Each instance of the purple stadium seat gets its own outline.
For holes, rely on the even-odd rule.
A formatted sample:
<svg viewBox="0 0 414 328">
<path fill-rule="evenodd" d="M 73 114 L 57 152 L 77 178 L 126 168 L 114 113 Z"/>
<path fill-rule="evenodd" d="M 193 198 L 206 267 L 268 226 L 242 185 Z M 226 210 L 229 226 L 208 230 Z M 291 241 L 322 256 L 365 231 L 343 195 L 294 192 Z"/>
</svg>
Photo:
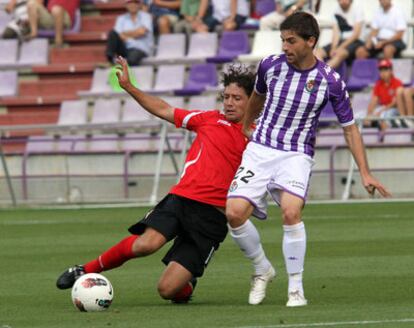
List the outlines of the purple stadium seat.
<svg viewBox="0 0 414 328">
<path fill-rule="evenodd" d="M 110 87 L 109 83 L 109 79 L 108 79 L 110 68 L 95 68 L 93 74 L 91 86 L 89 90 L 82 91 L 78 91 L 78 95 L 81 97 L 91 97 L 106 96 L 112 93 L 111 85 Z"/>
<path fill-rule="evenodd" d="M 120 114 L 120 109 L 121 107 L 119 99 L 99 99 L 95 101 L 93 113 L 91 123 L 114 123 L 119 122 Z"/>
<path fill-rule="evenodd" d="M 71 100 L 67 101 L 63 101 L 60 108 L 59 116 L 57 125 L 72 125 L 87 124 L 87 108 L 88 106 L 86 101 L 80 100 Z"/>
<path fill-rule="evenodd" d="M 217 99 L 216 95 L 200 95 L 198 96 L 193 96 L 189 99 L 188 108 L 194 110 L 216 110 L 217 108 Z"/>
<path fill-rule="evenodd" d="M 0 68 L 6 68 L 15 66 L 17 62 L 18 50 L 18 40 L 16 39 L 0 39 L 0 49 L 7 49 L 7 51 L 0 51 Z"/>
<path fill-rule="evenodd" d="M 273 0 L 256 0 L 255 9 L 255 13 L 261 17 L 265 15 L 274 11 L 275 11 L 275 1 Z"/>
<path fill-rule="evenodd" d="M 163 100 L 172 106 L 176 108 L 184 108 L 184 98 L 185 97 L 164 96 L 166 97 L 161 97 Z"/>
<path fill-rule="evenodd" d="M 149 91 L 153 89 L 154 77 L 154 70 L 152 66 L 134 66 L 136 67 L 131 67 L 131 71 L 135 78 L 137 85 L 137 87 L 144 91 Z"/>
<path fill-rule="evenodd" d="M 234 60 L 238 55 L 243 54 L 247 54 L 250 50 L 248 34 L 244 31 L 224 31 L 222 35 L 219 46 L 218 54 L 216 56 L 207 58 L 207 62 L 218 63 L 230 62 Z"/>
<path fill-rule="evenodd" d="M 175 95 L 179 95 L 183 96 L 188 95 L 196 95 L 202 93 L 208 89 L 213 90 L 217 90 L 218 85 L 218 81 L 216 65 L 211 63 L 205 64 L 192 64 L 190 71 L 189 76 L 184 88 L 180 89 L 174 91 Z"/>
<path fill-rule="evenodd" d="M 163 93 L 172 92 L 176 89 L 180 89 L 184 87 L 185 65 L 159 65 L 156 75 L 154 88 L 150 92 L 157 93 Z"/>
<path fill-rule="evenodd" d="M 79 33 L 81 29 L 81 14 L 80 10 L 77 10 L 75 14 L 75 19 L 74 23 L 71 28 L 67 29 L 64 30 L 63 34 L 66 35 L 70 34 Z M 54 37 L 56 31 L 52 30 L 39 29 L 38 34 L 39 37 Z"/>
<path fill-rule="evenodd" d="M 396 78 L 400 79 L 405 86 L 410 86 L 413 80 L 413 75 L 412 77 L 413 69 L 413 63 L 411 59 L 410 59 L 404 58 L 406 59 L 394 59 L 392 60 L 393 66 L 393 71 Z"/>
<path fill-rule="evenodd" d="M 0 97 L 11 96 L 15 96 L 17 95 L 18 85 L 18 73 L 15 71 L 0 71 Z"/>
<path fill-rule="evenodd" d="M 379 130 L 376 128 L 362 128 L 362 129 L 361 133 L 364 144 L 375 144 L 379 142 L 381 134 Z"/>
<path fill-rule="evenodd" d="M 384 131 L 383 138 L 383 142 L 386 144 L 399 144 L 412 143 L 413 141 L 412 136 L 413 138 L 414 130 L 411 128 L 389 128 Z"/>
<path fill-rule="evenodd" d="M 377 59 L 356 59 L 353 63 L 351 68 L 351 72 L 348 80 L 347 85 L 349 91 L 358 91 L 363 89 L 374 84 L 378 80 L 379 76 L 377 65 Z"/>
<path fill-rule="evenodd" d="M 126 135 L 120 139 L 121 143 L 121 150 L 128 152 L 154 152 L 158 151 L 159 143 L 159 135 L 152 135 L 149 133 L 131 133 Z"/>
<path fill-rule="evenodd" d="M 186 39 L 185 34 L 164 34 L 159 37 L 157 48 L 155 56 L 147 57 L 142 60 L 142 64 L 159 64 L 164 63 L 173 62 L 184 57 L 186 48 Z"/>
<path fill-rule="evenodd" d="M 35 65 L 47 65 L 48 61 L 49 44 L 47 39 L 43 39 L 37 38 L 38 39 L 33 39 L 29 41 L 22 44 L 20 50 L 20 56 L 18 62 L 18 66 L 23 67 Z"/>
<path fill-rule="evenodd" d="M 342 146 L 346 144 L 346 142 L 343 134 L 343 130 L 340 128 L 325 128 L 319 130 L 317 135 L 316 138 L 316 146 Z"/>
</svg>

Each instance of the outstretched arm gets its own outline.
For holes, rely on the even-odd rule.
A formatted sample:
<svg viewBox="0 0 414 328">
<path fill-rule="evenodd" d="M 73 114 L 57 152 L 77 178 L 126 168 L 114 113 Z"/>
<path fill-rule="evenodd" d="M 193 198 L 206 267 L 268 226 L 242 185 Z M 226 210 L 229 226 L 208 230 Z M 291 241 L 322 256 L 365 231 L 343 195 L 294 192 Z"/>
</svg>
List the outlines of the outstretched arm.
<svg viewBox="0 0 414 328">
<path fill-rule="evenodd" d="M 174 123 L 174 107 L 159 98 L 146 93 L 133 86 L 130 80 L 127 61 L 121 57 L 117 57 L 116 63 L 121 65 L 117 67 L 117 76 L 120 86 L 128 93 L 146 110 L 150 113 L 171 123 Z"/>
<path fill-rule="evenodd" d="M 369 168 L 364 145 L 363 144 L 361 135 L 358 128 L 355 123 L 344 127 L 344 135 L 349 148 L 358 166 L 360 173 L 363 185 L 369 194 L 374 195 L 376 188 L 383 197 L 390 197 L 391 195 L 383 185 L 375 178 L 371 174 Z"/>
</svg>

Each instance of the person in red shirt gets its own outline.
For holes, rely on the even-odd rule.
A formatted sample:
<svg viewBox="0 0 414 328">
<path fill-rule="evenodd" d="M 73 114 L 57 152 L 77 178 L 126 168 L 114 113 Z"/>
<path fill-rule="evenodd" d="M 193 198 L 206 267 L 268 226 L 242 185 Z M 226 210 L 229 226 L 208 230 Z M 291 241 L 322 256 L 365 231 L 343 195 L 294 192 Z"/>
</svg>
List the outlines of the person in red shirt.
<svg viewBox="0 0 414 328">
<path fill-rule="evenodd" d="M 30 29 L 30 33 L 28 39 L 36 38 L 38 33 L 38 28 L 49 29 L 55 29 L 55 44 L 58 48 L 63 45 L 63 30 L 72 27 L 75 21 L 75 14 L 80 5 L 80 0 L 51 0 L 47 1 L 47 7 L 46 5 L 46 1 L 40 0 L 29 0 L 27 5 Z"/>
<path fill-rule="evenodd" d="M 186 110 L 173 107 L 159 98 L 145 93 L 133 86 L 130 82 L 126 60 L 120 57 L 116 61 L 123 68 L 117 71 L 119 84 L 144 108 L 153 115 L 172 123 L 178 128 L 183 128 L 196 132 L 196 137 L 189 150 L 180 180 L 170 191 L 168 195 L 159 203 L 140 221 L 128 229 L 132 236 L 127 237 L 95 259 L 83 265 L 78 265 L 68 269 L 57 279 L 57 288 L 64 289 L 71 288 L 78 277 L 85 273 L 97 273 L 118 267 L 130 259 L 149 255 L 157 251 L 167 242 L 174 239 L 174 243 L 162 260 L 167 266 L 162 275 L 158 284 L 158 292 L 162 298 L 182 303 L 190 299 L 197 277 L 201 277 L 209 261 L 227 234 L 227 221 L 224 212 L 228 188 L 241 161 L 242 154 L 249 140 L 242 132 L 242 122 L 249 97 L 253 90 L 255 74 L 240 66 L 231 66 L 223 79 L 224 91 L 223 96 L 224 114 L 217 111 Z"/>
<path fill-rule="evenodd" d="M 383 59 L 378 62 L 378 66 L 380 78 L 376 83 L 373 89 L 371 100 L 368 106 L 367 113 L 367 117 L 378 117 L 388 119 L 399 115 L 397 104 L 397 97 L 400 97 L 403 93 L 403 83 L 393 75 L 392 64 L 391 60 L 387 59 Z M 384 120 L 379 122 L 380 129 L 385 130 L 390 123 L 396 124 L 404 121 L 394 121 Z M 365 123 L 366 126 L 371 124 L 368 120 Z"/>
</svg>

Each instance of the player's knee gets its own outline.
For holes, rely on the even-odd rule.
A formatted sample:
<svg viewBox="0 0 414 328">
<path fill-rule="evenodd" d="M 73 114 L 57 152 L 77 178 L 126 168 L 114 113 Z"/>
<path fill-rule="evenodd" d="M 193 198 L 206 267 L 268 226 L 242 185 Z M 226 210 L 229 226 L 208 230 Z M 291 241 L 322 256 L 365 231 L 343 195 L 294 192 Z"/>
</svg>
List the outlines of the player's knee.
<svg viewBox="0 0 414 328">
<path fill-rule="evenodd" d="M 169 284 L 163 281 L 160 281 L 157 287 L 159 295 L 164 299 L 172 299 L 174 296 L 176 292 L 174 288 Z"/>
<path fill-rule="evenodd" d="M 231 206 L 231 205 L 226 207 L 226 215 L 229 225 L 233 228 L 241 226 L 246 220 L 245 221 L 244 215 L 245 217 L 243 208 L 236 206 Z"/>
<path fill-rule="evenodd" d="M 295 208 L 291 207 L 287 207 L 282 209 L 282 215 L 283 223 L 286 225 L 291 225 L 299 223 L 301 219 L 301 211 Z"/>
</svg>

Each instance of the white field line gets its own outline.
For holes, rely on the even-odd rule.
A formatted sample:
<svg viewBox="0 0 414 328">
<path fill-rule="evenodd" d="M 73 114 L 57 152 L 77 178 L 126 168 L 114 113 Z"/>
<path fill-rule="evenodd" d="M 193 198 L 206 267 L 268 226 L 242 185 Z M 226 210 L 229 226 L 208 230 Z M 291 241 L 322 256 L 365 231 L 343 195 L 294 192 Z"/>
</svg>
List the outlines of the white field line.
<svg viewBox="0 0 414 328">
<path fill-rule="evenodd" d="M 362 321 L 355 321 L 333 322 L 324 322 L 314 323 L 292 324 L 281 324 L 271 325 L 249 326 L 239 326 L 234 328 L 295 328 L 318 327 L 324 327 L 347 326 L 356 326 L 369 325 L 382 324 L 405 323 L 414 323 L 414 318 L 405 318 L 403 319 L 384 320 Z"/>
</svg>

